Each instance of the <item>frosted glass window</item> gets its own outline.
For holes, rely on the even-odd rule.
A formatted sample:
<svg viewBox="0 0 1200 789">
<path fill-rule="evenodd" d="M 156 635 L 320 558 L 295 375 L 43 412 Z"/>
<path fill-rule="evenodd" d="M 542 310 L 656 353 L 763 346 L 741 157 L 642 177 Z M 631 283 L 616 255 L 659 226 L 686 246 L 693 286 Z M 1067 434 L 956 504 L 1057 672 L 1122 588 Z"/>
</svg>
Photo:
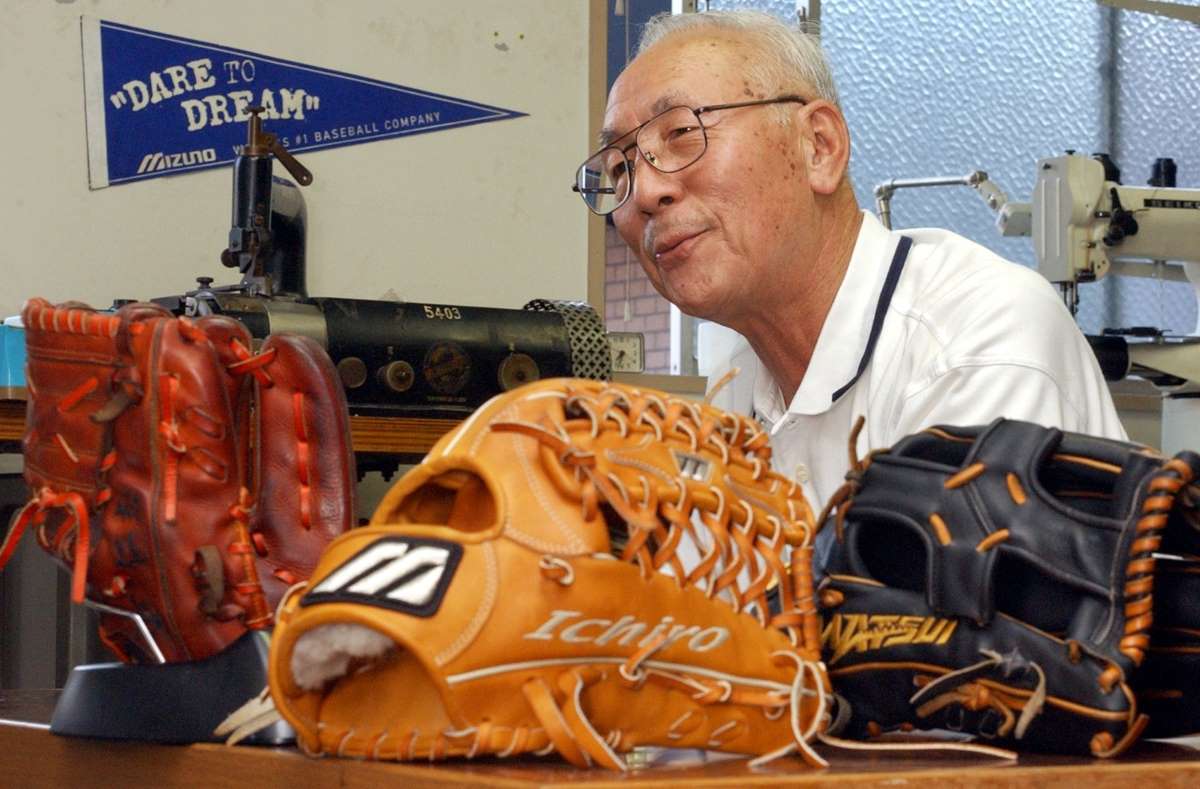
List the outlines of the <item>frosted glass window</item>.
<svg viewBox="0 0 1200 789">
<path fill-rule="evenodd" d="M 950 3 L 940 0 L 827 0 L 821 3 L 822 41 L 830 59 L 853 140 L 851 176 L 861 206 L 874 208 L 873 186 L 892 178 L 959 176 L 981 168 L 1015 200 L 1028 201 L 1035 178 L 1035 160 L 1068 151 L 1112 153 L 1127 184 L 1145 184 L 1154 158 L 1168 155 L 1178 160 L 1179 186 L 1200 185 L 1200 151 L 1195 143 L 1200 97 L 1200 30 L 1188 23 L 1099 6 L 1091 0 Z M 1080 325 L 1093 334 L 1106 326 L 1155 325 L 1187 333 L 1196 326 L 1196 303 L 1187 284 L 1112 277 L 1080 288 Z M 964 235 L 1017 262 L 1034 265 L 1031 241 L 1001 237 L 993 227 L 994 215 L 973 191 L 966 186 L 899 191 L 891 202 L 894 227 L 944 227 Z M 757 8 L 794 24 L 795 0 L 711 0 L 710 9 Z"/>
<path fill-rule="evenodd" d="M 1111 93 L 1111 110 L 1114 117 L 1112 150 L 1122 170 L 1122 181 L 1131 185 L 1146 184 L 1154 158 L 1172 157 L 1178 165 L 1178 186 L 1190 188 L 1200 187 L 1200 27 L 1182 21 L 1123 10 L 1117 13 L 1113 77 L 1117 89 Z M 1123 278 L 1116 281 L 1117 296 L 1111 299 L 1109 325 L 1150 325 L 1169 328 L 1173 333 L 1192 333 L 1197 326 L 1196 301 L 1190 284 Z M 1183 5 L 1200 5 L 1200 0 L 1187 0 Z"/>
</svg>

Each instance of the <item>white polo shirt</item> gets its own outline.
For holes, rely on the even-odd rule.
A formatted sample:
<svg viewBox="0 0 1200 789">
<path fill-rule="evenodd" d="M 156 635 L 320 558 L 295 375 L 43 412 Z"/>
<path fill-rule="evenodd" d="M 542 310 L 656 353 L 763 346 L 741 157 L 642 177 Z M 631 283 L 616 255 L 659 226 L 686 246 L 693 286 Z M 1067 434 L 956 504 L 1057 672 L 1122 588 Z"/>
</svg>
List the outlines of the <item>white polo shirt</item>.
<svg viewBox="0 0 1200 789">
<path fill-rule="evenodd" d="M 726 364 L 718 364 L 708 381 L 711 387 L 732 366 L 741 371 L 713 400 L 718 407 L 756 416 L 771 434 L 775 470 L 797 480 L 817 513 L 842 483 L 849 466 L 847 439 L 858 415 L 867 418 L 857 446 L 859 457 L 934 424 L 965 425 L 986 424 L 1001 416 L 1112 438 L 1126 439 L 1096 359 L 1054 287 L 1033 270 L 1005 260 L 980 245 L 948 231 L 936 229 L 890 231 L 867 211 L 846 274 L 823 326 L 807 372 L 790 404 L 746 341 L 739 340 Z M 835 401 L 832 395 L 854 379 L 866 350 L 882 289 L 902 235 L 913 241 L 883 319 L 874 350 L 858 380 Z"/>
</svg>

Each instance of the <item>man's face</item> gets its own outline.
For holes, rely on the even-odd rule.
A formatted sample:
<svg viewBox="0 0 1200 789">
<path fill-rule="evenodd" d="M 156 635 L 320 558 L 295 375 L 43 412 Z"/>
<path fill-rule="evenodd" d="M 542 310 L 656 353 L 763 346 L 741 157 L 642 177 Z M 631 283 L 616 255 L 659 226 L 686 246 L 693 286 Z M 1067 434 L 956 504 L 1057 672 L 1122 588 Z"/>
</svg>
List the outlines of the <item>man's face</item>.
<svg viewBox="0 0 1200 789">
<path fill-rule="evenodd" d="M 797 259 L 811 246 L 813 202 L 807 183 L 798 121 L 782 123 L 772 105 L 713 111 L 699 116 L 707 132 L 708 146 L 701 159 L 685 169 L 667 175 L 656 170 L 638 155 L 634 164 L 633 194 L 612 216 L 618 231 L 634 252 L 657 290 L 687 313 L 737 327 L 758 314 L 764 303 L 782 288 L 795 285 Z M 613 85 L 605 118 L 605 129 L 620 134 L 632 129 L 669 107 L 681 105 L 695 107 L 773 97 L 743 77 L 752 51 L 744 44 L 725 36 L 684 34 L 665 40 L 635 60 Z"/>
</svg>

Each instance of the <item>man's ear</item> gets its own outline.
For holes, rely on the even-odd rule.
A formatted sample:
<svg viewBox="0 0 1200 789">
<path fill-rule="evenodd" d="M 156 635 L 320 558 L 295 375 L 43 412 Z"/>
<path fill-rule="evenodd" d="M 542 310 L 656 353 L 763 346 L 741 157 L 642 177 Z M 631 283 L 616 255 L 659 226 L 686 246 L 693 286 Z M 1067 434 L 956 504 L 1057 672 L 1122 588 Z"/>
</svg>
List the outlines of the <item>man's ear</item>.
<svg viewBox="0 0 1200 789">
<path fill-rule="evenodd" d="M 850 138 L 848 128 L 841 112 L 836 106 L 826 100 L 815 100 L 806 106 L 809 116 L 805 133 L 808 179 L 814 193 L 826 195 L 833 194 L 842 182 L 847 169 L 850 152 Z"/>
</svg>

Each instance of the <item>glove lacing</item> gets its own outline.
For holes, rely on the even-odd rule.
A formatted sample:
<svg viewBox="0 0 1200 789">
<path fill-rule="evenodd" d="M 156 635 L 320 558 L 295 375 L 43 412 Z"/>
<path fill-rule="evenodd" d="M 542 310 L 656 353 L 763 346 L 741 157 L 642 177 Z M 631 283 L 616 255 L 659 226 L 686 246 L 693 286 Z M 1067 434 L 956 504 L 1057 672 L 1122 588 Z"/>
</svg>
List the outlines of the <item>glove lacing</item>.
<svg viewBox="0 0 1200 789">
<path fill-rule="evenodd" d="M 825 525 L 831 513 L 835 516 L 835 531 L 838 542 L 842 541 L 844 534 L 844 521 L 855 496 L 861 488 L 863 476 L 870 465 L 875 455 L 885 450 L 870 451 L 865 457 L 860 459 L 857 453 L 858 438 L 865 424 L 865 417 L 859 416 L 852 427 L 848 441 L 849 469 L 845 476 L 845 481 L 835 492 L 826 503 L 816 521 L 818 530 Z"/>
<path fill-rule="evenodd" d="M 768 514 L 764 519 L 772 532 L 764 535 L 753 507 L 753 494 L 730 485 L 737 497 L 728 503 L 726 493 L 714 485 L 691 484 L 623 459 L 613 451 L 604 458 L 613 465 L 634 468 L 641 485 L 628 486 L 613 473 L 601 473 L 594 451 L 576 444 L 562 424 L 509 421 L 493 423 L 494 430 L 516 432 L 535 438 L 550 451 L 558 466 L 573 477 L 584 520 L 596 519 L 601 504 L 607 504 L 628 525 L 629 536 L 624 546 L 613 546 L 622 561 L 636 561 L 645 577 L 669 564 L 679 585 L 702 585 L 709 597 L 723 597 L 741 612 L 752 604 L 761 624 L 783 628 L 794 644 L 807 643 L 819 650 L 819 628 L 811 598 L 811 572 L 804 569 L 813 534 L 811 510 L 789 498 L 787 513 Z M 769 471 L 770 452 L 766 435 L 749 421 L 728 415 L 723 423 L 703 413 L 699 404 L 650 396 L 633 403 L 620 390 L 612 389 L 595 396 L 563 395 L 564 408 L 588 417 L 592 439 L 611 423 L 625 437 L 631 429 L 652 430 L 657 441 L 672 432 L 685 436 L 694 452 L 702 447 L 720 452 L 725 463 L 750 469 L 756 481 Z M 699 546 L 710 541 L 710 549 L 690 572 L 685 571 L 675 551 L 685 533 Z M 778 578 L 783 611 L 768 620 L 765 594 L 774 576 Z M 692 513 L 707 527 L 711 541 L 697 539 Z M 751 583 L 744 589 L 737 588 L 738 575 L 745 569 L 751 573 Z M 790 573 L 780 555 L 789 546 L 793 550 Z M 803 623 L 812 633 L 800 635 L 793 626 Z"/>
<path fill-rule="evenodd" d="M 812 510 L 795 511 L 766 516 L 771 536 L 760 534 L 751 502 L 738 498 L 731 506 L 719 486 L 693 491 L 683 480 L 669 479 L 639 466 L 641 491 L 633 491 L 614 474 L 600 472 L 595 452 L 577 445 L 562 423 L 493 422 L 492 429 L 520 433 L 538 440 L 575 479 L 585 521 L 596 517 L 600 503 L 608 504 L 629 526 L 628 541 L 619 549 L 622 561 L 636 561 L 645 576 L 669 563 L 678 584 L 702 585 L 708 595 L 725 598 L 739 612 L 752 604 L 761 624 L 784 630 L 799 651 L 780 651 L 773 656 L 798 665 L 792 687 L 785 699 L 778 694 L 735 689 L 727 682 L 710 682 L 643 664 L 668 641 L 664 637 L 648 644 L 618 669 L 622 680 L 633 686 L 652 680 L 687 693 L 702 704 L 730 701 L 760 706 L 767 712 L 789 708 L 794 742 L 752 761 L 759 765 L 796 751 L 810 766 L 828 765 L 809 745 L 828 723 L 824 670 L 819 658 L 819 622 L 816 616 L 811 573 Z M 715 450 L 725 463 L 748 467 L 757 482 L 769 469 L 768 436 L 751 422 L 728 415 L 723 423 L 704 413 L 698 404 L 652 396 L 632 402 L 618 389 L 600 391 L 599 395 L 563 394 L 564 411 L 587 418 L 593 440 L 610 424 L 626 438 L 632 428 L 651 431 L 658 442 L 672 432 L 685 437 L 692 451 Z M 560 708 L 541 680 L 531 680 L 524 689 L 527 699 L 563 757 L 584 767 L 594 760 L 612 769 L 627 770 L 626 763 L 592 727 L 578 702 L 581 689 L 604 676 L 577 669 L 560 677 L 560 689 L 569 700 Z M 691 514 L 696 511 L 712 536 L 711 548 L 692 571 L 686 573 L 674 552 L 685 532 L 698 544 Z M 768 619 L 765 593 L 773 577 L 778 579 L 783 610 Z M 815 694 L 818 707 L 807 728 L 802 728 L 802 699 Z M 737 579 L 745 567 L 752 577 L 745 589 L 738 589 Z M 788 547 L 792 548 L 790 572 L 780 554 Z M 607 461 L 625 466 L 615 453 L 608 454 Z M 786 530 L 781 515 L 789 520 L 794 530 Z M 653 537 L 656 548 L 651 554 L 649 541 Z"/>
<path fill-rule="evenodd" d="M 71 598 L 73 602 L 82 603 L 85 595 L 90 539 L 89 517 L 86 504 L 81 494 L 74 492 L 57 493 L 48 487 L 43 487 L 17 514 L 0 548 L 0 570 L 4 567 L 13 555 L 23 533 L 31 523 L 37 526 L 37 540 L 42 547 L 73 567 L 72 576 Z M 46 517 L 49 511 L 60 508 L 68 510 L 68 516 L 51 537 L 46 534 Z"/>
<path fill-rule="evenodd" d="M 1045 673 L 1036 662 L 1027 661 L 1014 651 L 1003 656 L 993 650 L 983 649 L 979 652 L 986 658 L 975 664 L 946 674 L 929 682 L 908 700 L 916 709 L 917 715 L 924 718 L 952 704 L 960 704 L 967 709 L 974 711 L 989 708 L 998 713 L 1003 721 L 992 735 L 1007 736 L 1011 731 L 1016 739 L 1021 739 L 1034 718 L 1042 712 L 1047 697 Z M 1026 700 L 973 680 L 997 670 L 1005 678 L 1032 670 L 1037 676 L 1036 688 Z M 1020 710 L 1019 717 L 1014 716 L 1013 710 Z"/>
<path fill-rule="evenodd" d="M 28 525 L 36 525 L 38 545 L 72 568 L 71 600 L 77 604 L 85 601 L 91 540 L 89 509 L 83 494 L 77 491 L 56 491 L 47 486 L 39 490 L 17 514 L 0 547 L 0 571 L 7 565 Z M 228 471 L 205 453 L 192 453 L 183 441 L 175 402 L 180 380 L 166 373 L 158 381 L 162 416 L 156 429 L 168 450 L 163 475 L 163 511 L 166 522 L 175 522 L 177 514 L 178 465 L 183 456 L 191 456 L 197 468 L 212 478 L 220 478 Z M 29 314 L 42 330 L 116 337 L 121 322 L 116 316 L 103 316 L 89 310 L 52 308 L 48 305 Z M 112 376 L 116 389 L 112 397 L 89 417 L 94 423 L 109 424 L 143 397 L 144 391 L 134 367 L 122 367 Z M 275 349 L 255 355 L 234 339 L 229 346 L 239 361 L 225 367 L 231 375 L 253 374 L 264 387 L 274 385 L 264 368 L 274 360 Z M 62 412 L 70 411 L 100 386 L 99 378 L 91 377 L 59 399 L 56 408 Z M 101 485 L 94 496 L 97 509 L 112 499 L 112 489 L 102 482 L 118 459 L 116 449 L 110 449 L 96 466 Z M 216 418 L 194 407 L 182 411 L 182 421 L 196 421 L 200 430 L 211 434 L 226 429 Z M 247 541 L 245 516 L 251 505 L 246 501 L 244 492 L 230 512 L 239 544 Z M 189 319 L 178 318 L 179 333 L 187 342 L 207 342 L 211 339 Z M 53 509 L 67 509 L 68 516 L 51 537 L 46 532 L 46 515 Z M 113 598 L 126 594 L 126 577 L 117 573 L 109 588 L 100 591 Z M 65 455 L 74 463 L 81 462 L 77 453 L 60 433 L 53 437 Z M 302 462 L 302 516 L 308 516 L 306 463 Z M 297 430 L 301 438 L 302 450 L 307 449 L 300 400 L 297 404 Z M 255 581 L 238 590 L 255 598 L 262 598 L 261 586 Z M 259 614 L 247 625 L 259 628 L 270 623 Z M 130 324 L 129 331 L 135 335 L 146 330 L 144 322 Z M 302 461 L 306 461 L 308 453 L 302 452 Z M 249 577 L 257 578 L 251 567 Z M 48 315 L 52 326 L 46 326 Z"/>
<path fill-rule="evenodd" d="M 1178 456 L 1165 460 L 1146 485 L 1147 494 L 1143 502 L 1125 569 L 1124 630 L 1117 649 L 1135 665 L 1141 664 L 1149 647 L 1153 618 L 1154 552 L 1158 550 L 1171 513 L 1177 509 L 1188 524 L 1200 528 L 1196 502 L 1200 494 L 1191 465 Z M 1046 678 L 1041 667 L 1014 654 L 1002 656 L 992 650 L 981 650 L 987 659 L 931 681 L 909 699 L 922 718 L 954 703 L 971 710 L 989 708 L 1000 714 L 1003 721 L 994 734 L 1005 736 L 1011 733 L 1020 740 L 1033 720 L 1041 713 L 1047 697 Z M 865 419 L 858 417 L 849 440 L 851 468 L 842 487 L 836 492 L 817 519 L 820 527 L 834 510 L 837 539 L 843 538 L 845 516 L 874 455 L 887 450 L 872 452 L 860 462 L 855 447 Z M 1000 667 L 1006 677 L 1015 669 L 1014 660 L 1035 671 L 1039 679 L 1031 696 L 1024 701 L 970 679 Z M 1136 703 L 1126 683 L 1121 666 L 1077 640 L 1067 640 L 1069 659 L 1076 663 L 1083 652 L 1106 664 L 1097 681 L 1106 694 L 1119 684 L 1130 700 L 1131 710 L 1136 710 Z M 1125 735 L 1117 742 L 1106 732 L 1098 733 L 1090 746 L 1094 755 L 1106 757 L 1118 754 L 1134 742 L 1149 721 L 1145 715 L 1133 715 Z M 976 463 L 948 479 L 945 487 L 953 487 L 983 474 L 984 464 Z M 1007 484 L 1016 503 L 1023 503 L 1024 492 L 1010 473 Z M 822 735 L 822 739 L 839 747 L 856 747 L 850 742 Z M 1002 534 L 1007 536 L 1007 530 L 1001 530 L 979 544 L 980 550 Z M 958 748 L 981 749 L 987 747 L 963 743 Z M 1012 715 L 1019 708 L 1019 718 Z"/>
<path fill-rule="evenodd" d="M 794 742 L 751 760 L 750 765 L 756 767 L 796 751 L 809 766 L 827 767 L 827 762 L 812 749 L 811 743 L 826 724 L 826 689 L 823 683 L 824 673 L 819 662 L 806 660 L 791 651 L 777 651 L 773 656 L 794 661 L 798 669 L 787 699 L 775 693 L 738 689 L 723 681 L 709 682 L 651 665 L 641 667 L 643 662 L 669 640 L 664 636 L 633 655 L 618 670 L 623 682 L 635 686 L 646 681 L 653 681 L 689 693 L 694 700 L 703 705 L 730 701 L 769 709 L 789 707 Z M 566 759 L 577 766 L 588 767 L 594 763 L 619 771 L 629 770 L 628 762 L 614 750 L 620 743 L 621 735 L 616 731 L 603 738 L 589 720 L 581 704 L 581 692 L 589 685 L 607 678 L 607 671 L 581 667 L 562 673 L 556 681 L 567 702 L 560 705 L 546 682 L 540 678 L 531 679 L 522 686 L 522 691 L 554 747 Z M 809 695 L 816 695 L 818 707 L 807 728 L 802 728 L 802 700 Z M 721 733 L 735 725 L 732 721 L 710 733 L 709 747 L 719 747 Z M 811 687 L 805 682 L 810 676 L 815 684 Z"/>
</svg>

